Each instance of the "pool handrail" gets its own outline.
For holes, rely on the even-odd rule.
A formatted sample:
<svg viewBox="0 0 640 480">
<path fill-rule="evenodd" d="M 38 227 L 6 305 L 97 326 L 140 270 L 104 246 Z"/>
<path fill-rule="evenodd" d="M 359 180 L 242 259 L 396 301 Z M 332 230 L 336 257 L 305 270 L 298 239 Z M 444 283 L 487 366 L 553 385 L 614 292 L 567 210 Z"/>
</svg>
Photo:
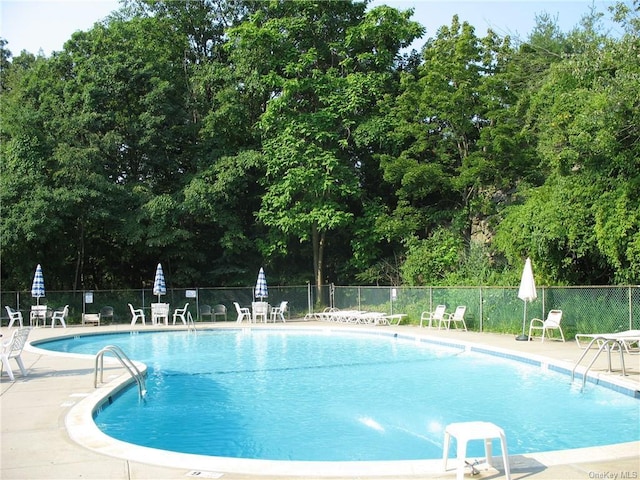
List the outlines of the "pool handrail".
<svg viewBox="0 0 640 480">
<path fill-rule="evenodd" d="M 98 382 L 98 371 L 100 374 L 100 383 L 103 383 L 103 373 L 104 369 L 103 364 L 103 358 L 105 353 L 111 353 L 118 359 L 121 364 L 129 373 L 133 377 L 137 384 L 139 392 L 139 396 L 142 400 L 146 394 L 146 387 L 144 377 L 140 371 L 124 352 L 121 348 L 116 345 L 107 345 L 100 350 L 96 355 L 94 374 L 94 388 L 97 388 Z"/>
</svg>

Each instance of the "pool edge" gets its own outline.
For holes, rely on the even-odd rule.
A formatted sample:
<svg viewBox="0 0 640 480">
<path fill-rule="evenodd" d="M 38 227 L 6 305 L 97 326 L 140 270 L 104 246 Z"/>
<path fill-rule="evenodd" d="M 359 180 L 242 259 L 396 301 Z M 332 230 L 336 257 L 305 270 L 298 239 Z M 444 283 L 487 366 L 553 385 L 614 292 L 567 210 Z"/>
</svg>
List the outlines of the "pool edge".
<svg viewBox="0 0 640 480">
<path fill-rule="evenodd" d="M 93 392 L 73 406 L 65 417 L 65 425 L 70 438 L 80 445 L 101 454 L 153 465 L 194 470 L 215 471 L 261 476 L 308 476 L 323 477 L 366 476 L 371 477 L 443 474 L 441 460 L 378 461 L 372 462 L 319 462 L 260 460 L 185 454 L 139 446 L 116 440 L 100 431 L 93 420 L 94 411 L 109 397 L 133 380 L 125 373 Z M 539 453 L 509 455 L 511 468 L 520 464 L 537 463 L 547 466 L 563 465 L 571 462 L 606 461 L 616 458 L 637 457 L 640 450 L 640 441 L 618 444 Z M 373 328 L 337 328 L 333 325 L 296 326 L 291 324 L 290 329 L 311 328 L 326 331 L 365 333 L 398 337 L 411 340 L 432 341 L 439 344 L 480 351 L 484 353 L 512 355 L 529 363 L 533 362 L 542 368 L 557 367 L 564 371 L 568 368 L 565 362 L 534 354 L 525 354 L 507 349 L 472 342 L 430 337 L 427 333 L 413 332 L 409 333 Z M 48 354 L 59 353 L 37 349 Z M 627 384 L 626 389 L 638 390 Z M 266 327 L 257 326 L 252 328 L 261 329 Z"/>
</svg>

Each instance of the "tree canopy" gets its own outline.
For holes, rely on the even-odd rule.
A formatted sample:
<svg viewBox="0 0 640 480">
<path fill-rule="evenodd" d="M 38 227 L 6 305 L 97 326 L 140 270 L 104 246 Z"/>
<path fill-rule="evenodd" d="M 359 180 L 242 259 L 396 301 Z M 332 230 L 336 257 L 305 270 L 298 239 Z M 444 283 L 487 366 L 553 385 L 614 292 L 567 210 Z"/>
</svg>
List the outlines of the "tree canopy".
<svg viewBox="0 0 640 480">
<path fill-rule="evenodd" d="M 15 56 L 0 38 L 0 139 L 1 277 L 3 290 L 27 288 L 36 263 L 46 265 L 48 286 L 58 289 L 139 288 L 151 279 L 160 260 L 171 287 L 250 285 L 261 265 L 268 268 L 271 283 L 462 284 L 515 284 L 526 256 L 532 257 L 538 277 L 546 284 L 635 284 L 640 282 L 640 0 L 617 4 L 609 13 L 621 28 L 614 36 L 601 26 L 602 12 L 589 12 L 573 30 L 562 33 L 548 15 L 542 14 L 527 39 L 500 36 L 490 30 L 483 37 L 457 15 L 426 39 L 420 52 L 406 50 L 426 32 L 409 11 L 383 6 L 370 9 L 366 1 L 201 0 L 194 2 L 123 0 L 121 9 L 88 30 L 74 33 L 61 50 L 48 57 L 22 52 Z"/>
</svg>

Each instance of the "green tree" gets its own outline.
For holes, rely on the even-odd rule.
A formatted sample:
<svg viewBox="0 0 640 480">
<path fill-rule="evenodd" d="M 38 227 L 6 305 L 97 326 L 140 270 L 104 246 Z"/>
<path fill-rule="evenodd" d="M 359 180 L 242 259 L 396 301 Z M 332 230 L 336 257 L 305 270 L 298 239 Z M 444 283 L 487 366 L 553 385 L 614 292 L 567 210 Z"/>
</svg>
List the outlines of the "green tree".
<svg viewBox="0 0 640 480">
<path fill-rule="evenodd" d="M 472 26 L 454 16 L 451 25 L 440 27 L 435 38 L 428 39 L 422 51 L 424 63 L 414 72 L 403 72 L 400 93 L 390 106 L 387 139 L 388 150 L 380 155 L 385 180 L 394 185 L 397 202 L 387 218 L 379 222 L 391 237 L 413 247 L 409 248 L 406 262 L 419 263 L 413 256 L 426 250 L 415 247 L 416 239 L 430 238 L 439 227 L 451 228 L 454 236 L 462 237 L 463 245 L 470 245 L 473 226 L 479 219 L 493 212 L 492 197 L 498 189 L 507 188 L 516 181 L 522 168 L 519 158 L 524 142 L 517 134 L 518 122 L 508 115 L 518 99 L 508 87 L 511 80 L 507 68 L 512 52 L 508 38 L 501 39 L 491 32 L 483 39 L 476 37 Z M 437 282 L 442 276 L 442 272 L 434 277 L 410 275 L 411 281 Z"/>
<path fill-rule="evenodd" d="M 365 3 L 333 2 L 271 2 L 252 16 L 250 20 L 230 32 L 233 49 L 232 60 L 242 72 L 247 83 L 268 85 L 270 99 L 260 120 L 265 163 L 264 194 L 258 218 L 272 229 L 269 243 L 263 246 L 266 256 L 285 251 L 290 237 L 311 243 L 315 281 L 319 289 L 325 281 L 325 251 L 329 234 L 345 227 L 353 220 L 353 209 L 360 201 L 359 174 L 361 163 L 353 138 L 353 131 L 373 110 L 378 99 L 385 93 L 399 48 L 408 44 L 422 31 L 420 26 L 408 20 L 410 12 L 404 14 L 385 6 L 365 14 Z"/>
<path fill-rule="evenodd" d="M 573 45 L 571 56 L 551 66 L 541 85 L 532 96 L 527 122 L 536 137 L 541 170 L 550 172 L 543 186 L 523 192 L 524 203 L 510 208 L 505 213 L 505 221 L 499 225 L 496 243 L 512 261 L 530 254 L 544 277 L 551 283 L 589 283 L 636 282 L 638 278 L 639 199 L 637 193 L 639 169 L 638 156 L 638 113 L 632 105 L 638 105 L 638 62 L 632 58 L 638 47 L 638 35 L 627 34 L 620 40 L 612 40 L 597 32 L 594 22 L 585 21 L 582 29 L 572 32 L 568 39 Z"/>
</svg>

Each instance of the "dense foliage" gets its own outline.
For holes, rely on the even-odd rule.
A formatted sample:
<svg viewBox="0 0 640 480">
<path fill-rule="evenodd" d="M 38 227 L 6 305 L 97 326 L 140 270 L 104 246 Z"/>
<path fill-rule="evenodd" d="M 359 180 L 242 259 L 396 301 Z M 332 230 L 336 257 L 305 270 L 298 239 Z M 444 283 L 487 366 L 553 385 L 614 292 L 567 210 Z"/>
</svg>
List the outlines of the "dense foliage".
<svg viewBox="0 0 640 480">
<path fill-rule="evenodd" d="M 640 0 L 619 4 L 610 12 L 619 27 L 614 36 L 602 30 L 600 13 L 590 12 L 572 32 L 561 32 L 547 15 L 538 16 L 536 29 L 525 40 L 495 35 L 477 36 L 473 26 L 455 17 L 426 40 L 420 53 L 406 48 L 426 33 L 410 12 L 356 1 L 124 0 L 120 10 L 88 31 L 75 33 L 51 58 L 24 52 L 14 57 L 5 41 L 0 40 L 0 98 L 3 118 L 0 127 L 1 280 L 3 290 L 28 288 L 36 262 L 45 268 L 48 289 L 102 289 L 149 286 L 157 263 L 162 262 L 170 287 L 250 285 L 263 265 L 271 283 L 468 284 L 517 284 L 524 258 L 531 256 L 538 280 L 546 284 L 640 284 Z"/>
</svg>

